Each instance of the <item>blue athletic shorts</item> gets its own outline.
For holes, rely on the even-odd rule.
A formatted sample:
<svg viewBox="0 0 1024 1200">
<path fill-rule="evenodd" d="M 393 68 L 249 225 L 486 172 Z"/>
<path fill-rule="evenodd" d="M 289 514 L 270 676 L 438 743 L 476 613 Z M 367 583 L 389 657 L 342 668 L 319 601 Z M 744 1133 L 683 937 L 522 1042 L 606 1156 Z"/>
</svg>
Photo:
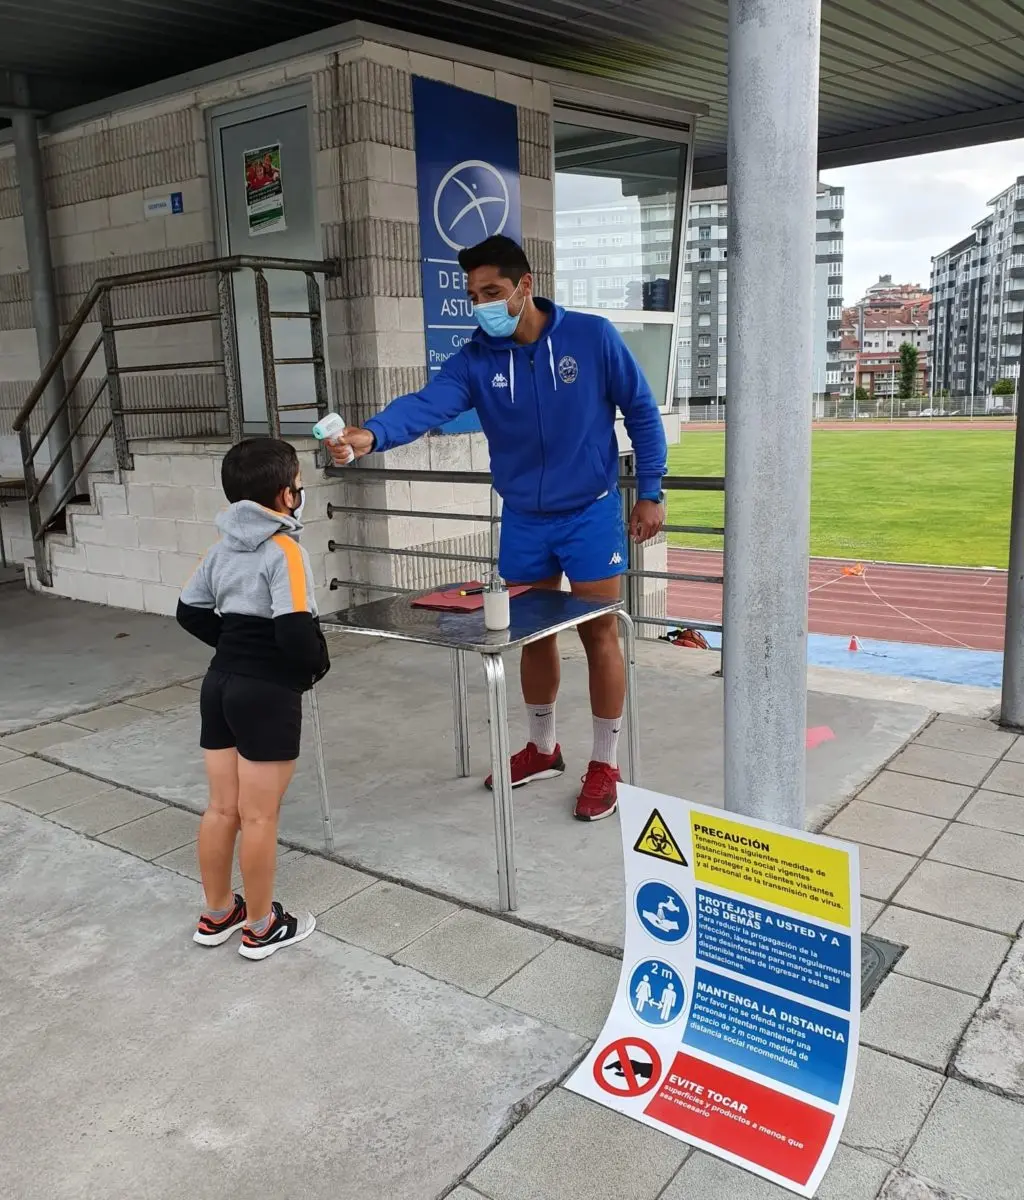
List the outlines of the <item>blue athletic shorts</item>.
<svg viewBox="0 0 1024 1200">
<path fill-rule="evenodd" d="M 564 573 L 572 583 L 592 582 L 622 575 L 628 568 L 627 533 L 623 517 L 621 493 L 613 490 L 584 509 L 565 514 L 543 515 L 525 515 L 504 509 L 500 533 L 499 572 L 509 583 L 536 583 Z"/>
</svg>

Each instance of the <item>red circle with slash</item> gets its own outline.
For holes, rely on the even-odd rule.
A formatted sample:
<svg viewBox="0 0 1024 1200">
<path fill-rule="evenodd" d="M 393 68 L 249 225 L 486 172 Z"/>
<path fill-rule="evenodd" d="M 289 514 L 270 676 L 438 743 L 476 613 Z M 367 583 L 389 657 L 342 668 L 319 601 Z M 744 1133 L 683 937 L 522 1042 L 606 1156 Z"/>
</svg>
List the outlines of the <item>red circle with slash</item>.
<svg viewBox="0 0 1024 1200">
<path fill-rule="evenodd" d="M 632 1037 L 617 1040 L 606 1047 L 594 1060 L 593 1072 L 595 1081 L 602 1090 L 616 1096 L 629 1098 L 643 1095 L 657 1086 L 661 1076 L 661 1061 L 657 1051 L 651 1044 L 641 1039 Z"/>
</svg>

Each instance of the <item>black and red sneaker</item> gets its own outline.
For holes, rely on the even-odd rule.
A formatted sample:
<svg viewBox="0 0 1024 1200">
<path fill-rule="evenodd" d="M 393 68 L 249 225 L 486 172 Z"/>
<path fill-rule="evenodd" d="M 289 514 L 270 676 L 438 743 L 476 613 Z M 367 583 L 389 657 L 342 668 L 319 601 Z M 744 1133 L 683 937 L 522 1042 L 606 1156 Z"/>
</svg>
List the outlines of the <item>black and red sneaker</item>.
<svg viewBox="0 0 1024 1200">
<path fill-rule="evenodd" d="M 281 948 L 302 941 L 314 931 L 316 922 L 314 916 L 308 912 L 296 916 L 286 912 L 281 904 L 275 900 L 272 906 L 271 923 L 263 934 L 256 934 L 247 926 L 243 932 L 239 954 L 249 959 L 258 960 L 267 958 Z"/>
<path fill-rule="evenodd" d="M 574 815 L 580 821 L 595 821 L 613 815 L 617 807 L 617 783 L 621 781 L 621 775 L 617 768 L 606 763 L 591 761 L 575 806 Z"/>
<path fill-rule="evenodd" d="M 559 745 L 555 746 L 554 751 L 550 754 L 541 753 L 532 741 L 524 749 L 513 755 L 510 761 L 511 781 L 513 789 L 538 781 L 556 778 L 564 773 L 565 765 Z M 493 789 L 493 776 L 488 776 L 484 785 L 489 789 Z"/>
<path fill-rule="evenodd" d="M 246 918 L 246 906 L 243 897 L 235 893 L 233 900 L 233 907 L 226 917 L 219 921 L 215 920 L 205 913 L 199 919 L 193 940 L 198 944 L 206 946 L 218 946 L 228 941 L 235 931 L 243 926 Z"/>
</svg>

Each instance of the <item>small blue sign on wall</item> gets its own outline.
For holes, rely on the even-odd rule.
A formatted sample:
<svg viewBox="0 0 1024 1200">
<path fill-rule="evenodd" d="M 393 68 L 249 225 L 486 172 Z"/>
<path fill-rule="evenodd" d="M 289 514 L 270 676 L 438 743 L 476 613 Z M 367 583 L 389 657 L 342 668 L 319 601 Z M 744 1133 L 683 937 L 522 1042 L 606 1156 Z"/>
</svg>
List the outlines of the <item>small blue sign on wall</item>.
<svg viewBox="0 0 1024 1200">
<path fill-rule="evenodd" d="M 413 100 L 422 278 L 428 371 L 432 377 L 469 340 L 477 327 L 466 292 L 466 279 L 457 262 L 458 251 L 499 233 L 522 242 L 517 109 L 514 105 L 414 75 Z M 443 427 L 446 433 L 467 432 L 481 428 L 474 410 Z"/>
</svg>

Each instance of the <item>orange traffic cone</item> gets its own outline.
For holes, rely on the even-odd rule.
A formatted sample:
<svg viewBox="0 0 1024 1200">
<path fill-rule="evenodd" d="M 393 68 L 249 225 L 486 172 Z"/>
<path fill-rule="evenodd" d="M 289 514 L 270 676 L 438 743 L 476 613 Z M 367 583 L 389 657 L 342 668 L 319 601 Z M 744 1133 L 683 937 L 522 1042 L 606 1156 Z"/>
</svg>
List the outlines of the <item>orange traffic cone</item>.
<svg viewBox="0 0 1024 1200">
<path fill-rule="evenodd" d="M 860 647 L 858 639 L 856 635 L 853 635 L 850 640 L 849 647 L 848 646 L 849 651 L 859 651 Z"/>
</svg>

